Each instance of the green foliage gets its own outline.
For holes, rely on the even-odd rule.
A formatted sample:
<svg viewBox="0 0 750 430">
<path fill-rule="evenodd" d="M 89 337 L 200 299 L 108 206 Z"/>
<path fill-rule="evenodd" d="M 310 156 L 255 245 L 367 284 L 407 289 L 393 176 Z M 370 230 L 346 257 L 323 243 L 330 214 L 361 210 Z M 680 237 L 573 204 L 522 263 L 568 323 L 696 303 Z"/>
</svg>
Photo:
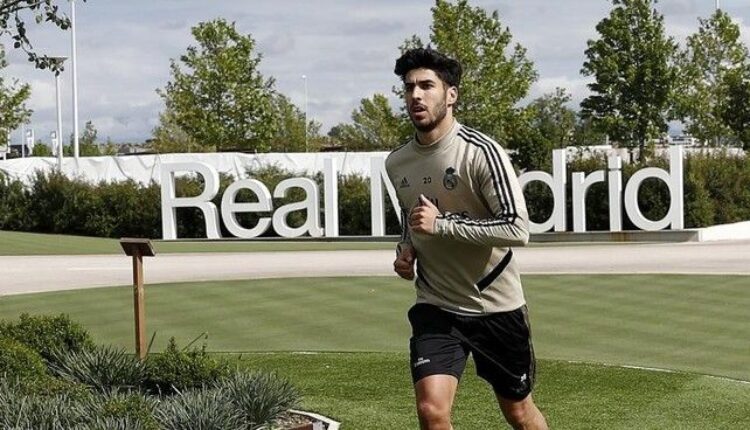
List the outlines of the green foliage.
<svg viewBox="0 0 750 430">
<path fill-rule="evenodd" d="M 226 393 L 220 390 L 202 389 L 182 393 L 165 400 L 156 412 L 156 417 L 162 429 L 169 430 L 191 430 L 196 429 L 211 430 L 240 429 L 244 428 L 244 421 L 240 412 L 227 398 Z"/>
<path fill-rule="evenodd" d="M 255 53 L 256 44 L 250 35 L 241 35 L 233 24 L 221 19 L 203 22 L 191 29 L 198 46 L 189 46 L 178 62 L 172 59 L 170 67 L 172 79 L 159 94 L 165 101 L 169 119 L 189 137 L 190 141 L 206 148 L 212 148 L 219 151 L 226 150 L 267 151 L 271 140 L 278 130 L 279 124 L 273 108 L 273 80 L 264 78 L 258 69 L 261 57 Z"/>
<path fill-rule="evenodd" d="M 28 84 L 21 84 L 16 78 L 6 84 L 4 76 L 0 75 L 0 146 L 4 146 L 9 143 L 8 133 L 24 123 L 28 123 L 33 111 L 25 106 L 31 95 L 31 86 Z M 2 44 L 0 44 L 0 70 L 6 67 L 5 52 Z M 6 32 L 5 28 L 2 24 L 4 5 L 0 5 L 0 35 Z"/>
<path fill-rule="evenodd" d="M 53 156 L 52 149 L 47 145 L 42 143 L 41 140 L 38 140 L 35 145 L 32 151 L 32 156 L 39 157 L 49 157 Z"/>
<path fill-rule="evenodd" d="M 750 150 L 750 64 L 746 66 L 727 72 L 722 83 L 722 92 L 726 98 L 726 103 L 719 108 L 719 114 L 722 120 L 732 132 L 738 142 L 746 152 Z"/>
<path fill-rule="evenodd" d="M 304 152 L 318 150 L 320 145 L 321 139 L 320 132 L 321 124 L 316 121 L 307 119 L 306 114 L 290 101 L 289 98 L 279 93 L 275 93 L 273 99 L 273 107 L 279 122 L 279 130 L 271 141 L 269 150 L 273 152 Z"/>
<path fill-rule="evenodd" d="M 39 353 L 44 359 L 54 361 L 55 352 L 83 352 L 93 348 L 93 342 L 87 330 L 64 314 L 60 314 L 56 316 L 44 315 L 30 315 L 25 313 L 20 315 L 18 321 L 0 321 L 0 336 L 11 338 L 23 343 Z"/>
<path fill-rule="evenodd" d="M 30 194 L 26 188 L 20 181 L 12 180 L 0 172 L 0 229 L 13 230 L 31 230 L 28 221 L 29 211 L 28 207 L 31 200 Z"/>
<path fill-rule="evenodd" d="M 462 123 L 476 128 L 499 141 L 512 140 L 518 128 L 519 113 L 515 105 L 526 96 L 531 85 L 537 77 L 533 64 L 526 56 L 526 49 L 519 44 L 511 45 L 512 37 L 510 30 L 502 24 L 497 10 L 489 13 L 480 7 L 472 7 L 467 0 L 460 0 L 454 3 L 442 0 L 437 0 L 432 10 L 432 30 L 429 42 L 433 48 L 459 61 L 464 71 L 459 90 L 459 101 L 455 112 L 456 116 Z M 426 45 L 421 39 L 414 35 L 401 46 L 401 51 Z"/>
<path fill-rule="evenodd" d="M 229 368 L 227 362 L 207 353 L 205 345 L 201 348 L 196 348 L 185 350 L 178 349 L 175 339 L 171 338 L 167 347 L 162 354 L 150 354 L 147 359 L 146 364 L 147 377 L 144 385 L 150 392 L 165 394 L 173 394 L 190 389 L 210 386 L 229 373 Z"/>
<path fill-rule="evenodd" d="M 272 428 L 274 422 L 281 414 L 290 409 L 296 408 L 300 405 L 301 396 L 298 390 L 288 381 L 280 378 L 272 373 L 235 371 L 230 375 L 217 383 L 216 387 L 220 390 L 241 414 L 248 427 L 255 428 L 260 425 Z"/>
<path fill-rule="evenodd" d="M 551 169 L 550 154 L 553 149 L 564 148 L 572 143 L 576 126 L 576 113 L 565 105 L 571 101 L 571 96 L 563 88 L 557 88 L 554 93 L 549 93 L 532 101 L 519 118 L 524 119 L 518 123 L 523 124 L 516 132 L 513 139 L 509 143 L 516 152 L 513 159 L 520 168 L 530 170 L 547 170 Z"/>
<path fill-rule="evenodd" d="M 65 3 L 58 0 L 41 0 L 35 1 L 31 0 L 9 1 L 3 0 L 0 4 L 0 36 L 9 35 L 14 42 L 14 49 L 22 49 L 27 55 L 29 61 L 34 63 L 38 69 L 49 69 L 57 74 L 63 70 L 62 62 L 45 55 L 39 55 L 33 48 L 27 35 L 26 24 L 22 12 L 27 9 L 33 13 L 35 23 L 50 22 L 62 30 L 67 30 L 70 26 L 70 20 L 66 15 L 59 12 L 59 5 Z"/>
<path fill-rule="evenodd" d="M 597 24 L 598 39 L 588 41 L 588 47 L 585 52 L 586 58 L 581 73 L 594 78 L 594 82 L 588 85 L 593 94 L 581 102 L 583 116 L 592 118 L 594 126 L 601 132 L 608 134 L 612 139 L 627 146 L 639 145 L 642 150 L 649 139 L 656 138 L 667 131 L 667 116 L 676 76 L 675 68 L 669 63 L 678 47 L 672 39 L 665 36 L 663 17 L 653 7 L 654 0 L 611 0 L 614 6 L 609 15 Z"/>
<path fill-rule="evenodd" d="M 742 43 L 739 25 L 733 22 L 730 16 L 722 10 L 717 10 L 709 19 L 699 19 L 700 26 L 698 32 L 689 36 L 687 40 L 687 47 L 677 55 L 677 64 L 679 72 L 675 94 L 675 116 L 684 122 L 688 133 L 695 137 L 712 145 L 729 143 L 732 139 L 733 128 L 729 126 L 730 118 L 724 118 L 722 114 L 732 112 L 727 106 L 733 93 L 724 90 L 723 84 L 736 69 L 748 66 L 748 48 Z"/>
<path fill-rule="evenodd" d="M 92 121 L 88 120 L 85 124 L 84 130 L 80 136 L 79 134 L 79 156 L 98 156 L 103 154 L 97 141 L 98 132 Z M 73 152 L 74 140 L 74 136 L 71 132 L 70 139 L 70 145 L 65 147 L 66 151 L 70 152 L 71 157 Z"/>
<path fill-rule="evenodd" d="M 340 124 L 334 127 L 329 134 L 335 141 L 349 151 L 389 151 L 404 143 L 412 134 L 412 128 L 407 116 L 393 112 L 386 96 L 375 93 L 371 99 L 367 98 L 362 99 L 358 108 L 353 111 L 351 117 L 353 122 L 349 124 Z"/>
<path fill-rule="evenodd" d="M 35 378 L 42 378 L 46 373 L 46 367 L 42 358 L 39 353 L 17 340 L 9 337 L 0 337 L 0 377 L 5 378 L 18 378 L 22 379 Z"/>
<path fill-rule="evenodd" d="M 49 365 L 50 371 L 57 377 L 70 382 L 79 383 L 90 387 L 99 392 L 104 393 L 114 391 L 138 389 L 144 380 L 146 373 L 144 363 L 131 354 L 127 353 L 122 349 L 109 346 L 97 346 L 90 349 L 78 351 L 55 352 Z"/>
</svg>

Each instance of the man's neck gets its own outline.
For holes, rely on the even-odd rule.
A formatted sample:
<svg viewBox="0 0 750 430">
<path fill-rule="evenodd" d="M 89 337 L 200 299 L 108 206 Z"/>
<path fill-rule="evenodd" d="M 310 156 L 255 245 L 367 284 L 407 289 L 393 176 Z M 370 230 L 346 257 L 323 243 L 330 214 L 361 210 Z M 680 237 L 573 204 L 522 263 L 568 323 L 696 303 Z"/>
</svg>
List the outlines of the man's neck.
<svg viewBox="0 0 750 430">
<path fill-rule="evenodd" d="M 416 131 L 417 142 L 418 144 L 428 146 L 434 143 L 439 139 L 446 135 L 451 129 L 454 123 L 454 119 L 452 115 L 448 114 L 444 118 L 436 127 L 428 132 L 422 132 L 418 130 Z"/>
</svg>

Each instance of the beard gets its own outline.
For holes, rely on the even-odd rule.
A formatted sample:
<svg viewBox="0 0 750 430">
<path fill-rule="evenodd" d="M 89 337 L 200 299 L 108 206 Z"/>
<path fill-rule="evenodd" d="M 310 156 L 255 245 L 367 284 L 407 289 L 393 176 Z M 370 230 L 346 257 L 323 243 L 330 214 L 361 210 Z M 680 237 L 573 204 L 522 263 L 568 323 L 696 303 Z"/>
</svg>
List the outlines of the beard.
<svg viewBox="0 0 750 430">
<path fill-rule="evenodd" d="M 410 113 L 410 118 L 415 128 L 419 131 L 425 133 L 429 132 L 433 130 L 443 121 L 447 114 L 447 105 L 444 99 L 435 108 L 435 112 L 434 119 L 428 123 L 417 123 L 414 119 Z"/>
</svg>

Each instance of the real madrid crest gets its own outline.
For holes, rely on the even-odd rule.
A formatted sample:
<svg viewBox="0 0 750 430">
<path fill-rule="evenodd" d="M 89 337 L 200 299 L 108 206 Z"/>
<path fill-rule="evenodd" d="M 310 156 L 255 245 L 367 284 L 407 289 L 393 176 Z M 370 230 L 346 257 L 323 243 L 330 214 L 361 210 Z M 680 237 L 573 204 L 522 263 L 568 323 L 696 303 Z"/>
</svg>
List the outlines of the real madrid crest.
<svg viewBox="0 0 750 430">
<path fill-rule="evenodd" d="M 455 174 L 455 170 L 452 166 L 446 169 L 445 174 L 443 178 L 443 183 L 444 187 L 448 190 L 453 190 L 458 184 L 458 178 Z"/>
</svg>

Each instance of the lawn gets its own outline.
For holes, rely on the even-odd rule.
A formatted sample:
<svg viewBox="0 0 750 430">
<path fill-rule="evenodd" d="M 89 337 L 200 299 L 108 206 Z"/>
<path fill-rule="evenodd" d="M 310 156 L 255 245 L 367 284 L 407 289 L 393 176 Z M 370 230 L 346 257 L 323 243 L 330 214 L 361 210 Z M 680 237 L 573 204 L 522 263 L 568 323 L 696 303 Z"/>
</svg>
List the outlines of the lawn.
<svg viewBox="0 0 750 430">
<path fill-rule="evenodd" d="M 750 366 L 750 326 L 747 322 L 747 310 L 750 306 L 750 276 L 637 275 L 524 276 L 539 364 L 536 397 L 555 429 L 627 429 L 750 428 L 750 382 Z M 156 333 L 155 350 L 160 350 L 172 335 L 182 346 L 206 331 L 209 351 L 238 353 L 241 365 L 275 371 L 290 378 L 305 393 L 305 407 L 342 420 L 345 429 L 416 428 L 405 352 L 410 332 L 404 314 L 413 300 L 412 286 L 407 282 L 385 277 L 278 279 L 146 285 L 147 331 Z M 15 318 L 21 313 L 67 313 L 90 329 L 98 343 L 112 343 L 133 349 L 132 292 L 130 286 L 0 297 L 0 318 Z M 500 419 L 490 392 L 469 368 L 455 409 L 457 429 L 496 428 Z M 627 365 L 674 369 L 677 374 L 617 367 Z M 316 352 L 301 355 L 292 351 Z"/>
<path fill-rule="evenodd" d="M 319 241 L 283 241 L 277 240 L 257 241 L 231 239 L 215 241 L 202 240 L 190 241 L 166 241 L 156 240 L 152 242 L 157 253 L 225 252 L 323 251 L 332 250 L 349 250 L 394 249 L 395 243 L 390 242 L 354 241 L 329 242 Z M 65 235 L 59 235 L 6 231 L 0 231 L 0 256 L 39 255 L 78 255 L 101 254 L 122 254 L 123 252 L 117 239 Z"/>
</svg>

